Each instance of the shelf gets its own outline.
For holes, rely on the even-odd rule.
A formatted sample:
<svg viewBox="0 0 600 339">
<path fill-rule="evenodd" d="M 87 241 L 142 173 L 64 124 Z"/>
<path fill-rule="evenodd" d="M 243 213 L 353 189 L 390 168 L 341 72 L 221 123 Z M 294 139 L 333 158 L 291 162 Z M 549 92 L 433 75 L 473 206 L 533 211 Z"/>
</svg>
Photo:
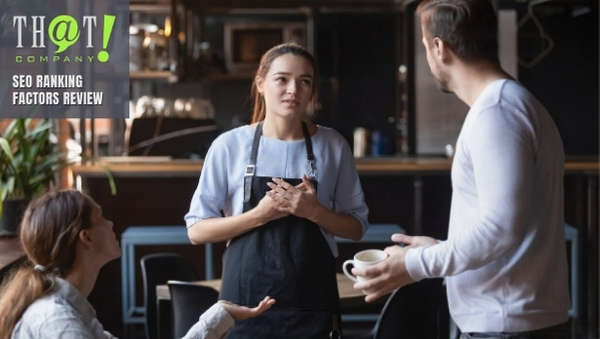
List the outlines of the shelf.
<svg viewBox="0 0 600 339">
<path fill-rule="evenodd" d="M 175 82 L 178 80 L 176 75 L 172 74 L 170 71 L 131 71 L 129 76 L 131 80 L 164 80 L 170 82 Z"/>
<path fill-rule="evenodd" d="M 183 0 L 191 8 L 197 7 L 245 8 L 275 8 L 294 7 L 298 8 L 303 7 L 328 6 L 338 6 L 342 7 L 359 6 L 375 6 L 393 8 L 397 1 L 393 0 L 290 0 L 286 1 L 276 0 L 263 0 L 259 1 L 253 0 L 207 0 L 199 1 Z"/>
<path fill-rule="evenodd" d="M 244 80 L 251 81 L 254 79 L 255 73 L 253 72 L 245 72 L 241 73 L 214 73 L 202 75 L 199 76 L 199 80 L 217 81 L 238 80 Z"/>
<path fill-rule="evenodd" d="M 167 4 L 160 5 L 142 4 L 131 4 L 129 7 L 130 12 L 141 12 L 151 14 L 170 14 L 172 10 L 171 5 Z"/>
</svg>

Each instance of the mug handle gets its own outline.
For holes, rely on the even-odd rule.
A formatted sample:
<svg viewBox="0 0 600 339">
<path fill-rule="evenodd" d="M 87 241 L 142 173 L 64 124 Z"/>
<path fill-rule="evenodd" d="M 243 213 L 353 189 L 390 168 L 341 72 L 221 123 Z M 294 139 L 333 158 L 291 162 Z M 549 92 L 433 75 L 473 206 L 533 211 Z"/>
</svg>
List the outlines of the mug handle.
<svg viewBox="0 0 600 339">
<path fill-rule="evenodd" d="M 343 268 L 343 272 L 347 277 L 355 282 L 359 282 L 358 281 L 357 277 L 351 274 L 347 269 L 347 265 L 350 264 L 354 265 L 354 260 L 347 260 L 343 263 L 342 270 Z"/>
</svg>

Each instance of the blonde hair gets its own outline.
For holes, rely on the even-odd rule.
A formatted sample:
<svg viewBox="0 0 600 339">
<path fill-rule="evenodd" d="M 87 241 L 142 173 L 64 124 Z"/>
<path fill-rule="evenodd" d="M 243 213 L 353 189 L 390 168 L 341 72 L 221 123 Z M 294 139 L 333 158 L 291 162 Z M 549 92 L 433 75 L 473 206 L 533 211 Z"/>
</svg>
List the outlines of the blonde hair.
<svg viewBox="0 0 600 339">
<path fill-rule="evenodd" d="M 311 98 L 307 114 L 309 118 L 312 118 L 318 99 L 317 90 L 316 90 L 318 82 L 318 68 L 316 60 L 312 54 L 303 47 L 295 43 L 291 42 L 278 45 L 267 51 L 262 57 L 252 85 L 251 93 L 254 98 L 254 103 L 252 119 L 252 123 L 258 122 L 265 119 L 266 113 L 265 99 L 258 91 L 257 77 L 264 78 L 266 77 L 274 60 L 280 56 L 287 54 L 291 54 L 303 57 L 309 61 L 313 68 L 313 80 Z"/>
<path fill-rule="evenodd" d="M 75 259 L 77 241 L 80 231 L 91 227 L 92 200 L 88 195 L 76 190 L 63 190 L 48 193 L 30 203 L 25 212 L 20 227 L 20 239 L 29 261 L 14 270 L 5 278 L 0 290 L 0 326 L 3 330 L 0 339 L 10 339 L 15 326 L 29 306 L 36 300 L 51 293 L 55 284 L 55 277 L 64 275 L 71 267 Z M 40 269 L 34 268 L 36 264 L 41 265 Z"/>
</svg>

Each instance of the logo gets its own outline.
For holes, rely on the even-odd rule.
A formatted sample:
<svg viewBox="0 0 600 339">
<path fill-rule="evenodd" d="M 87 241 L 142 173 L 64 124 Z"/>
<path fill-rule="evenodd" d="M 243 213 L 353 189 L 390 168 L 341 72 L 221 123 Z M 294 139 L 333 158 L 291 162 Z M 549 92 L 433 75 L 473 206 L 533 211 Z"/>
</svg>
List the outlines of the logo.
<svg viewBox="0 0 600 339">
<path fill-rule="evenodd" d="M 32 35 L 30 48 L 35 49 L 44 49 L 47 37 L 57 48 L 51 60 L 55 62 L 60 61 L 69 62 L 72 60 L 68 56 L 62 57 L 60 55 L 80 40 L 83 31 L 86 41 L 85 49 L 94 49 L 93 42 L 94 34 L 97 34 L 97 16 L 83 16 L 80 30 L 80 24 L 73 16 L 67 15 L 60 15 L 53 18 L 46 29 L 45 24 L 46 16 L 13 16 L 13 26 L 17 31 L 17 39 L 16 48 L 24 48 L 23 43 L 24 34 L 29 33 Z M 107 50 L 116 17 L 113 15 L 103 15 L 102 42 L 102 50 L 97 53 L 97 60 L 103 63 L 107 62 L 110 56 Z M 49 62 L 49 56 L 41 56 L 38 58 L 32 55 L 27 56 L 17 55 L 15 61 L 19 63 L 24 62 L 32 63 L 37 61 L 44 62 Z M 80 60 L 87 59 L 92 62 L 94 56 L 88 56 L 85 58 L 80 56 Z M 25 28 L 31 28 L 26 31 Z"/>
</svg>

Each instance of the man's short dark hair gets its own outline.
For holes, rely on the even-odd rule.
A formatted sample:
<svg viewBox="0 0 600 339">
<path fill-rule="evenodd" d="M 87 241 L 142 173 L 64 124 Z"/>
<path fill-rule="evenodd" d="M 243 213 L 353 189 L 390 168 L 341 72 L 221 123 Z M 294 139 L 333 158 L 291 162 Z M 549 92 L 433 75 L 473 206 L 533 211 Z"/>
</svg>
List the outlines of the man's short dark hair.
<svg viewBox="0 0 600 339">
<path fill-rule="evenodd" d="M 457 57 L 466 62 L 481 60 L 486 60 L 498 63 L 498 23 L 496 13 L 491 3 L 487 0 L 425 0 L 417 7 L 417 12 L 425 23 L 424 27 L 428 34 L 429 38 L 439 38 L 446 43 Z"/>
</svg>

